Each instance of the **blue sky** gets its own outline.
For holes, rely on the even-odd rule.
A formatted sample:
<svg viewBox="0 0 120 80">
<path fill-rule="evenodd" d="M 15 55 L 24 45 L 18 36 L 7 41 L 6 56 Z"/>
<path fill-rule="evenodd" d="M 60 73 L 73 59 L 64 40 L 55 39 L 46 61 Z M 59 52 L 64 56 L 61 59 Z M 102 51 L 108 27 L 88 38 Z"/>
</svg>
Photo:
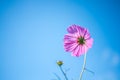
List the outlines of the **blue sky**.
<svg viewBox="0 0 120 80">
<path fill-rule="evenodd" d="M 95 75 L 90 74 L 92 73 L 86 72 L 84 73 L 83 78 L 85 80 L 119 80 L 120 73 L 119 69 L 120 65 L 120 54 L 119 43 L 120 39 L 119 35 L 120 27 L 119 21 L 120 17 L 120 10 L 119 6 L 120 2 L 116 0 L 103 0 L 99 1 L 95 0 L 86 1 L 78 0 L 38 0 L 40 1 L 34 0 L 1 0 L 0 3 L 0 80 L 50 80 L 56 78 L 53 73 L 57 73 L 63 80 L 65 78 L 60 71 L 58 66 L 56 64 L 56 60 L 62 60 L 64 63 L 63 68 L 66 69 L 71 68 L 67 73 L 69 80 L 73 79 L 77 80 L 79 77 L 83 62 L 83 56 L 78 57 L 80 58 L 72 57 L 69 53 L 64 51 L 63 44 L 63 37 L 67 32 L 66 30 L 70 25 L 75 24 L 88 28 L 94 40 L 93 47 L 88 51 L 87 58 L 87 68 L 95 72 Z"/>
</svg>

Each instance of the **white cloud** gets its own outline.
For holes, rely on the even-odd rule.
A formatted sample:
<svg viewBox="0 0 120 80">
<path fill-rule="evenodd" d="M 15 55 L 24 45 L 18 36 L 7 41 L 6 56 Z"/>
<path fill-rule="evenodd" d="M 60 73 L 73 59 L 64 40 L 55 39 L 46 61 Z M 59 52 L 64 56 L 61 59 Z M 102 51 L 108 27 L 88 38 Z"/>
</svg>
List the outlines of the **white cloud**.
<svg viewBox="0 0 120 80">
<path fill-rule="evenodd" d="M 117 52 L 109 48 L 107 48 L 103 50 L 102 56 L 102 60 L 105 62 L 110 63 L 111 66 L 115 66 L 119 65 L 120 59 L 120 55 L 119 57 L 118 53 L 115 53 Z"/>
<path fill-rule="evenodd" d="M 100 74 L 96 76 L 95 75 L 95 80 L 117 80 L 117 77 L 115 73 L 113 72 L 105 72 L 101 74 Z"/>
<path fill-rule="evenodd" d="M 112 65 L 117 66 L 118 65 L 120 60 L 120 56 L 116 54 L 116 56 L 115 54 L 112 58 Z"/>
<path fill-rule="evenodd" d="M 110 57 L 111 52 L 110 49 L 107 48 L 103 50 L 102 57 L 103 60 L 108 60 Z"/>
</svg>

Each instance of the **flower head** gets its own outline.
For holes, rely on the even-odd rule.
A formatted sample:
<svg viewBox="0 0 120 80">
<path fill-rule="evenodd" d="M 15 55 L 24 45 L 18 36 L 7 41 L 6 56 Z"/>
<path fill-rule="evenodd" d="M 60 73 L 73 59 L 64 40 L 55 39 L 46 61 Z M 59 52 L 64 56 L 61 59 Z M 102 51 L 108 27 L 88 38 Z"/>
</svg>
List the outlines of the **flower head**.
<svg viewBox="0 0 120 80">
<path fill-rule="evenodd" d="M 72 52 L 72 56 L 74 56 L 78 57 L 83 54 L 85 54 L 88 50 L 88 49 L 92 47 L 93 41 L 93 40 L 90 35 L 90 34 L 87 29 L 77 25 L 74 25 L 70 26 L 68 29 L 67 27 L 68 35 L 67 33 L 64 37 L 64 47 L 67 52 Z"/>
</svg>

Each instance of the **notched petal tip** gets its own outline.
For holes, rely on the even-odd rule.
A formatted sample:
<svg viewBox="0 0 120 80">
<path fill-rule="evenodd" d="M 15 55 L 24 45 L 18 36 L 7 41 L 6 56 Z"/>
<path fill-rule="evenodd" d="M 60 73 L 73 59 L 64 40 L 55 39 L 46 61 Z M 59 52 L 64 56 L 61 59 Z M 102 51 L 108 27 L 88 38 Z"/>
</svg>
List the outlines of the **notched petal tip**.
<svg viewBox="0 0 120 80">
<path fill-rule="evenodd" d="M 86 40 L 86 46 L 89 48 L 91 48 L 93 44 L 93 38 L 89 38 L 91 39 Z"/>
<path fill-rule="evenodd" d="M 70 54 L 72 55 L 70 56 L 78 57 L 81 55 Z"/>
<path fill-rule="evenodd" d="M 77 27 L 78 29 L 77 25 L 74 24 L 70 26 L 67 28 L 68 33 L 71 33 L 72 34 L 77 32 Z"/>
</svg>

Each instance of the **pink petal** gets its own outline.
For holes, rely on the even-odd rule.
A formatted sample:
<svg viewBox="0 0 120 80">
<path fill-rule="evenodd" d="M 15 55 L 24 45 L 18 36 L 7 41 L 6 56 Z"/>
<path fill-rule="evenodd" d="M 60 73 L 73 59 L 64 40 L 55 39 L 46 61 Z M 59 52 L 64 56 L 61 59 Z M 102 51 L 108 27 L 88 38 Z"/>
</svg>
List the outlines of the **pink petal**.
<svg viewBox="0 0 120 80">
<path fill-rule="evenodd" d="M 89 39 L 90 38 L 90 34 L 87 29 L 84 31 L 84 33 L 83 37 L 86 39 Z"/>
<path fill-rule="evenodd" d="M 75 48 L 79 45 L 76 43 L 73 43 L 69 44 L 65 44 L 64 47 L 67 52 L 71 52 L 75 49 L 77 49 Z"/>
<path fill-rule="evenodd" d="M 86 39 L 85 45 L 89 48 L 91 48 L 93 43 L 93 39 L 91 38 L 87 40 Z"/>
<path fill-rule="evenodd" d="M 67 29 L 68 33 L 74 34 L 73 33 L 77 32 L 76 25 L 73 25 L 68 28 Z"/>
<path fill-rule="evenodd" d="M 79 28 L 79 35 L 83 37 L 85 32 L 84 28 L 80 27 L 82 28 Z"/>
<path fill-rule="evenodd" d="M 85 38 L 91 37 L 90 36 L 88 30 L 85 28 L 80 28 L 79 32 L 80 36 L 84 37 Z"/>
<path fill-rule="evenodd" d="M 73 53 L 72 51 L 72 56 L 80 57 L 78 56 L 80 56 L 79 49 L 80 51 L 80 46 L 79 45 L 75 48 L 77 49 L 74 49 Z"/>
<path fill-rule="evenodd" d="M 73 25 L 68 28 L 67 29 L 68 33 L 69 33 L 73 34 L 78 32 L 79 34 L 80 32 L 80 30 L 83 29 L 85 29 L 80 26 L 73 24 L 75 25 Z"/>
<path fill-rule="evenodd" d="M 76 38 L 73 34 L 66 34 L 64 37 L 64 42 L 65 40 L 70 41 L 76 41 L 77 40 L 77 36 Z"/>
<path fill-rule="evenodd" d="M 85 47 L 83 45 L 79 45 L 80 49 L 78 55 L 79 53 L 79 56 L 85 53 Z"/>
<path fill-rule="evenodd" d="M 76 46 L 78 47 L 73 51 L 72 56 L 74 56 L 78 57 L 86 53 L 88 50 L 87 46 L 83 45 L 78 45 L 80 46 Z"/>
<path fill-rule="evenodd" d="M 83 44 L 81 53 L 83 54 L 87 53 L 88 49 L 88 48 L 85 44 L 84 46 Z"/>
</svg>

